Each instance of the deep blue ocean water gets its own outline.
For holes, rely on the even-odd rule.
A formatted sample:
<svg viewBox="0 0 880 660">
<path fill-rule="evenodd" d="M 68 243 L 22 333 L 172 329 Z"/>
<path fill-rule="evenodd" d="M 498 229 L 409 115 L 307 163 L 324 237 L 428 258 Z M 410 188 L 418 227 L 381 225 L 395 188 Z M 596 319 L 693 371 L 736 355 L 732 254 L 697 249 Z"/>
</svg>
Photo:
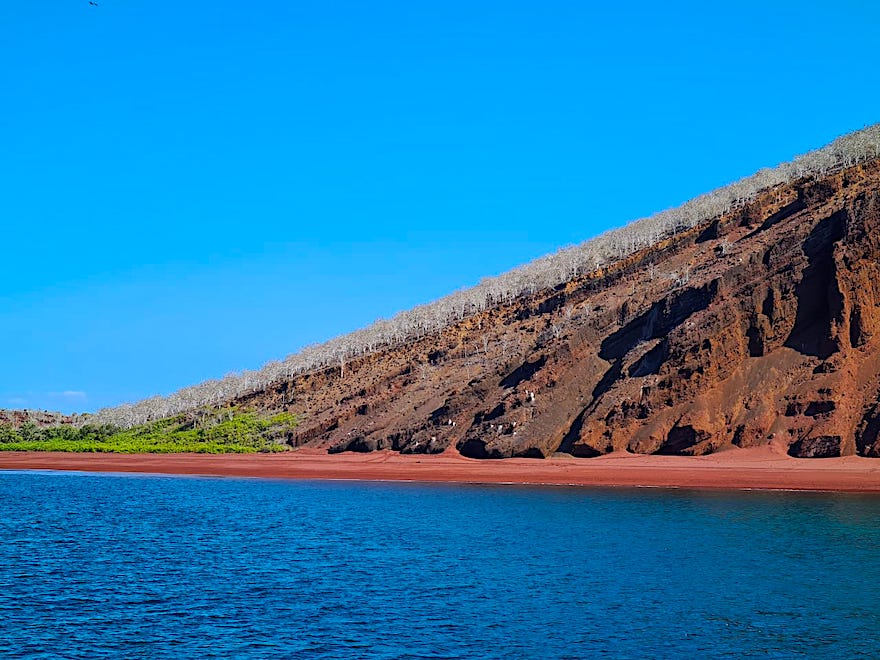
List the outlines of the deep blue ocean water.
<svg viewBox="0 0 880 660">
<path fill-rule="evenodd" d="M 627 489 L 615 490 L 338 482 L 312 482 L 13 472 L 0 473 L 0 655 L 5 657 L 502 658 L 789 658 L 880 658 L 880 498 L 853 495 Z"/>
</svg>

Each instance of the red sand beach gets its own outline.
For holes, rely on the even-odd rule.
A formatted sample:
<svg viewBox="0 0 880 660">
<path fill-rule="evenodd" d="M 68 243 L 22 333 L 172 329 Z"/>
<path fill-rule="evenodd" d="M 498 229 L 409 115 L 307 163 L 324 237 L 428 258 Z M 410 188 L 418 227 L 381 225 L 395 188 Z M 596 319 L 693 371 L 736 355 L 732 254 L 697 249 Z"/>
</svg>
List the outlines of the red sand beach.
<svg viewBox="0 0 880 660">
<path fill-rule="evenodd" d="M 703 457 L 654 456 L 617 453 L 590 459 L 577 458 L 474 460 L 449 452 L 435 456 L 406 456 L 390 452 L 329 455 L 320 450 L 304 449 L 282 454 L 228 455 L 169 454 L 161 455 L 89 454 L 26 452 L 0 452 L 0 469 L 23 470 L 59 470 L 200 475 L 297 479 L 383 480 L 435 482 L 540 484 L 557 485 L 672 487 L 710 489 L 770 489 L 857 492 L 880 492 L 880 460 L 855 457 L 824 459 L 794 459 L 771 447 L 727 451 Z"/>
</svg>

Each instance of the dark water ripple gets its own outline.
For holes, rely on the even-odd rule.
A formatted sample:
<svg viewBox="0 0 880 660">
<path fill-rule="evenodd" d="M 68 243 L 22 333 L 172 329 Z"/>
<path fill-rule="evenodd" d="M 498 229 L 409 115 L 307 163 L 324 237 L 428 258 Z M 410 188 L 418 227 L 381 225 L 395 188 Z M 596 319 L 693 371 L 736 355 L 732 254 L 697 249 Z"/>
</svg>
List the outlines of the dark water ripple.
<svg viewBox="0 0 880 660">
<path fill-rule="evenodd" d="M 34 658 L 229 658 L 582 658 L 587 657 L 794 658 L 880 658 L 880 499 L 875 497 L 782 493 L 706 493 L 654 490 L 606 490 L 301 482 L 0 472 L 0 656 Z"/>
</svg>

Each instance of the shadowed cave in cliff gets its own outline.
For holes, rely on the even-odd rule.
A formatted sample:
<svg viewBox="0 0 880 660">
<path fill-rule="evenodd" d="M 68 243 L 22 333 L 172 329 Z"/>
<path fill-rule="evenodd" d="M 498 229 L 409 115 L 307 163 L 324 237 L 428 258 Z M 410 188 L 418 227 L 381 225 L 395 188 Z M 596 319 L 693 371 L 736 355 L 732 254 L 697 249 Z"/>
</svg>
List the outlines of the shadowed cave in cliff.
<svg viewBox="0 0 880 660">
<path fill-rule="evenodd" d="M 839 350 L 838 342 L 832 335 L 832 321 L 840 319 L 843 307 L 843 299 L 837 283 L 837 274 L 834 259 L 834 245 L 844 237 L 847 217 L 846 211 L 839 211 L 820 221 L 814 228 L 804 243 L 803 248 L 809 264 L 795 290 L 797 305 L 796 320 L 784 345 L 806 355 L 826 359 Z"/>
</svg>

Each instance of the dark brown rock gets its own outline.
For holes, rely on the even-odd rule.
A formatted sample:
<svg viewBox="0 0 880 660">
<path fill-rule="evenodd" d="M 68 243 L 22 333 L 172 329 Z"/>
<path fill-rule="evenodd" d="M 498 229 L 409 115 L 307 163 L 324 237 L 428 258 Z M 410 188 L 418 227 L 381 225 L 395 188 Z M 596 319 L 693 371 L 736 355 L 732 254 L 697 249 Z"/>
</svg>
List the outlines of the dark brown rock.
<svg viewBox="0 0 880 660">
<path fill-rule="evenodd" d="M 792 456 L 802 458 L 824 458 L 839 457 L 841 454 L 841 438 L 838 436 L 821 436 L 817 437 L 805 438 L 797 441 L 790 446 L 788 453 Z"/>
</svg>

